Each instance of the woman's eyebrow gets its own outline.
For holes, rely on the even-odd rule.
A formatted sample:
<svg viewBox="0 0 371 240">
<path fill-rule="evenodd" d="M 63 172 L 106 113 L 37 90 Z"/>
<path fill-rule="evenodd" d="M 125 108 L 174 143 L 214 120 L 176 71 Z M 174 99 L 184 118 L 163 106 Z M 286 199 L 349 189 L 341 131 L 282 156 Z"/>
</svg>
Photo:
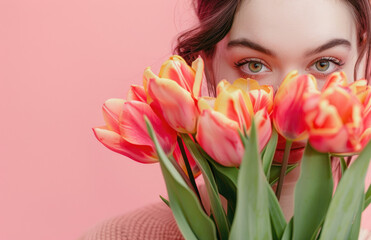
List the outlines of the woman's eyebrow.
<svg viewBox="0 0 371 240">
<path fill-rule="evenodd" d="M 351 48 L 351 42 L 345 39 L 333 39 L 312 50 L 307 51 L 304 55 L 305 56 L 309 56 L 320 53 L 321 52 L 334 47 L 337 46 L 344 46 L 348 48 Z"/>
<path fill-rule="evenodd" d="M 240 38 L 242 39 L 230 40 L 232 41 L 228 42 L 227 47 L 228 49 L 234 47 L 246 47 L 260 52 L 270 56 L 273 57 L 277 56 L 276 55 L 273 51 L 266 48 L 250 40 L 245 38 Z"/>
</svg>

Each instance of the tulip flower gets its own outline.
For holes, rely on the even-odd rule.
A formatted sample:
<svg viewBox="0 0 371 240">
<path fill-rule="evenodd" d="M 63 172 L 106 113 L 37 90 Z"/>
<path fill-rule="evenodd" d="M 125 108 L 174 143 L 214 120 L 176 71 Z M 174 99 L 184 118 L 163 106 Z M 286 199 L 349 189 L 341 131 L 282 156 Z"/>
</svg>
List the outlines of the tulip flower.
<svg viewBox="0 0 371 240">
<path fill-rule="evenodd" d="M 309 128 L 309 142 L 315 149 L 321 152 L 342 153 L 348 153 L 360 151 L 362 147 L 361 139 L 365 131 L 363 117 L 364 117 L 363 112 L 364 108 L 359 100 L 352 92 L 350 88 L 334 84 L 323 91 L 320 95 L 316 95 L 309 98 L 304 106 L 305 118 Z"/>
<path fill-rule="evenodd" d="M 162 121 L 153 111 L 147 103 L 138 101 L 126 101 L 122 99 L 108 99 L 103 106 L 103 114 L 106 125 L 104 126 L 93 128 L 94 133 L 97 139 L 105 146 L 113 151 L 114 151 L 141 163 L 150 163 L 157 162 L 158 160 L 153 142 L 148 134 L 144 118 L 146 115 L 152 124 L 161 145 L 166 154 L 171 155 L 174 149 L 176 142 L 176 132 L 168 126 L 166 122 Z"/>
<path fill-rule="evenodd" d="M 172 128 L 179 132 L 186 133 L 195 133 L 196 129 L 197 120 L 199 113 L 197 106 L 197 100 L 200 96 L 201 92 L 201 85 L 204 75 L 204 67 L 202 58 L 200 57 L 192 63 L 192 67 L 188 66 L 184 59 L 179 56 L 173 56 L 161 66 L 159 75 L 157 77 L 148 67 L 145 71 L 143 80 L 147 95 L 148 102 L 155 110 L 159 114 L 165 119 Z"/>
<path fill-rule="evenodd" d="M 273 122 L 277 132 L 290 141 L 300 141 L 304 140 L 308 137 L 307 126 L 304 118 L 303 105 L 307 98 L 314 94 L 319 94 L 317 87 L 315 78 L 311 75 L 302 75 L 298 76 L 298 71 L 291 71 L 285 78 L 278 90 L 275 97 L 272 115 Z"/>
<path fill-rule="evenodd" d="M 199 102 L 199 108 L 202 110 L 197 127 L 197 133 L 196 138 L 201 147 L 217 162 L 225 166 L 233 166 L 237 167 L 240 165 L 244 151 L 244 147 L 241 141 L 238 131 L 243 132 L 244 128 L 249 132 L 251 126 L 251 122 L 253 117 L 256 122 L 258 133 L 259 149 L 262 150 L 268 141 L 271 135 L 271 124 L 267 108 L 263 108 L 254 115 L 253 107 L 250 100 L 248 92 L 244 91 L 241 87 L 245 88 L 248 80 L 237 79 L 232 85 L 224 80 L 219 83 L 217 87 L 218 96 L 215 100 L 214 106 L 208 106 L 206 99 L 201 98 Z"/>
<path fill-rule="evenodd" d="M 371 86 L 369 86 L 366 79 L 361 79 L 356 81 L 349 84 L 347 83 L 347 79 L 345 73 L 341 72 L 334 72 L 329 78 L 325 84 L 325 88 L 321 91 L 325 91 L 329 87 L 335 84 L 344 87 L 349 90 L 350 88 L 351 93 L 357 98 L 363 107 L 363 113 L 362 111 L 364 129 L 361 138 L 360 142 L 362 147 L 365 146 L 371 137 L 371 101 L 370 103 L 371 95 Z"/>
</svg>

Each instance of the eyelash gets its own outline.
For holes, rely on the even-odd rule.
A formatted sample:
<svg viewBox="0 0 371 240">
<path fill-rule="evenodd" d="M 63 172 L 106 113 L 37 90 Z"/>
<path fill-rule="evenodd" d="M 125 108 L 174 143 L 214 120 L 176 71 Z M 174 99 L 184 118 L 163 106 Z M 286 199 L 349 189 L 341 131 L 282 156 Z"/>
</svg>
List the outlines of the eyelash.
<svg viewBox="0 0 371 240">
<path fill-rule="evenodd" d="M 331 72 L 331 73 L 336 71 L 340 69 L 338 68 L 346 64 L 342 61 L 334 57 L 322 57 L 320 58 L 315 60 L 309 65 L 311 66 L 305 69 L 307 70 L 311 67 L 318 62 L 324 60 L 328 60 L 326 61 L 331 62 L 337 66 L 335 70 Z M 243 72 L 241 69 L 242 67 L 243 66 L 249 63 L 254 62 L 259 63 L 263 65 L 270 70 L 271 70 L 262 60 L 253 58 L 246 58 L 234 63 L 234 67 Z M 317 73 L 313 75 L 316 75 L 321 77 L 325 77 L 329 75 L 330 73 L 321 73 L 317 72 Z M 249 74 L 245 72 L 244 73 L 245 75 L 255 77 L 259 72 L 254 74 L 254 73 Z"/>
</svg>

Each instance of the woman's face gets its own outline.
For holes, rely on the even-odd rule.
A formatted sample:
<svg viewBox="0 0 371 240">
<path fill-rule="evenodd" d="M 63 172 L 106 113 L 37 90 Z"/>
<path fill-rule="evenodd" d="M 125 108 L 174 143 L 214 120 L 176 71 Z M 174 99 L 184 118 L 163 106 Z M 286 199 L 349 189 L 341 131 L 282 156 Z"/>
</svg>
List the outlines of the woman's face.
<svg viewBox="0 0 371 240">
<path fill-rule="evenodd" d="M 325 80 L 334 71 L 345 71 L 349 81 L 353 81 L 353 75 L 356 61 L 358 56 L 356 23 L 350 7 L 342 0 L 281 0 L 277 1 L 269 0 L 244 0 L 236 13 L 231 30 L 222 41 L 217 44 L 215 55 L 212 64 L 217 83 L 224 78 L 231 82 L 240 77 L 257 79 L 260 84 L 271 84 L 276 90 L 286 74 L 293 70 L 298 70 L 300 74 L 311 74 L 315 76 L 319 87 L 323 86 Z"/>
</svg>

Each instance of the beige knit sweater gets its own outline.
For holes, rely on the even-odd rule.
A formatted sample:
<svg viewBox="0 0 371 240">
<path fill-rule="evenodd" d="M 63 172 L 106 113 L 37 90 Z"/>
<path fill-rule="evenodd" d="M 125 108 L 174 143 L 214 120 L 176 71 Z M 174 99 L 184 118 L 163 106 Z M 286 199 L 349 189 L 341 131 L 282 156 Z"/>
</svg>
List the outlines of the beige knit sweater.
<svg viewBox="0 0 371 240">
<path fill-rule="evenodd" d="M 170 209 L 165 203 L 159 202 L 120 216 L 113 218 L 95 226 L 82 237 L 78 240 L 179 240 L 184 239 L 180 232 Z"/>
</svg>

